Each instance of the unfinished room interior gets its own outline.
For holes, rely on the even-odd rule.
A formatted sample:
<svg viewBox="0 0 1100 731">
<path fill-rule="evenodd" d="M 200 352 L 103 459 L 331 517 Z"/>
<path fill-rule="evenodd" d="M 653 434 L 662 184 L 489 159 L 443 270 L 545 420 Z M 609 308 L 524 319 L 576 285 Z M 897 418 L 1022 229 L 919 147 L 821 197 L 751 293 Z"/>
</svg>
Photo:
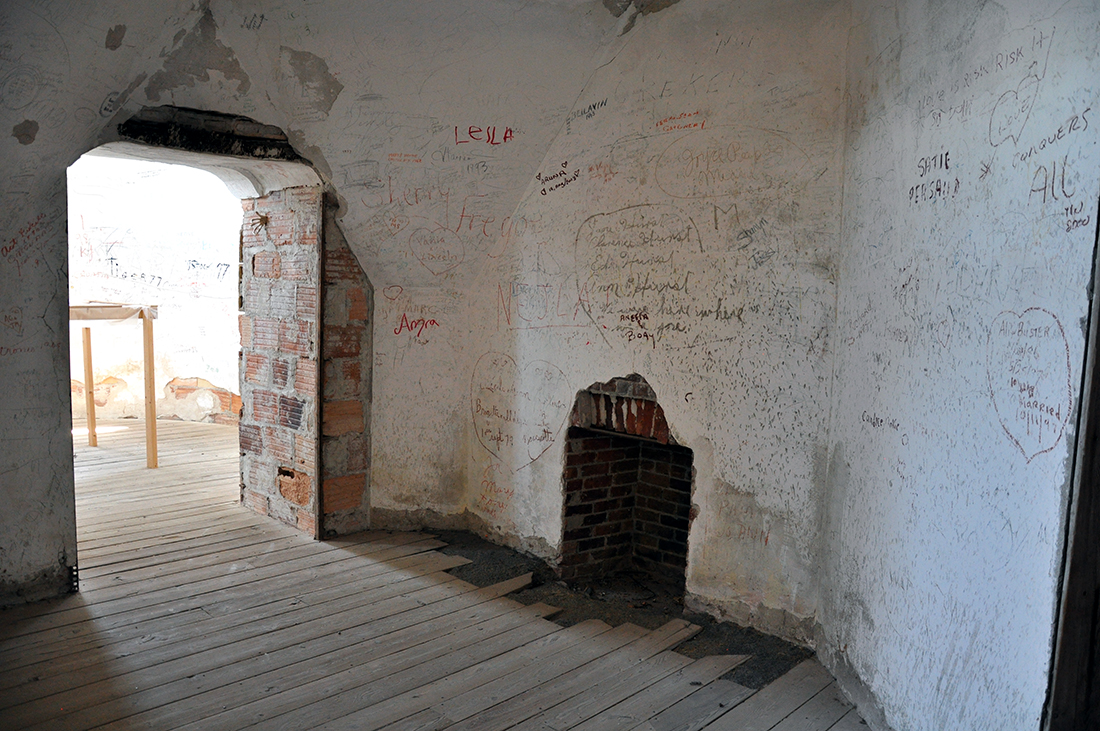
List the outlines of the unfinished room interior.
<svg viewBox="0 0 1100 731">
<path fill-rule="evenodd" d="M 0 7 L 0 483 L 0 729 L 711 729 L 931 731 L 1100 728 L 1100 404 L 1093 294 L 1100 193 L 1100 8 L 1094 0 L 493 0 L 323 2 L 319 0 L 9 0 Z M 627 573 L 648 576 L 672 596 L 668 618 L 578 616 L 554 598 L 590 594 Z M 742 632 L 786 648 L 788 664 L 758 683 L 746 680 L 755 652 L 691 645 L 709 631 Z M 165 165 L 215 185 L 230 212 L 156 186 Z M 141 222 L 95 222 L 75 206 L 90 196 L 101 208 L 135 202 Z M 168 225 L 229 218 L 227 249 Z M 79 176 L 90 160 L 126 165 L 137 176 L 108 189 L 106 173 Z M 202 311 L 173 310 L 183 300 L 208 302 Z"/>
</svg>

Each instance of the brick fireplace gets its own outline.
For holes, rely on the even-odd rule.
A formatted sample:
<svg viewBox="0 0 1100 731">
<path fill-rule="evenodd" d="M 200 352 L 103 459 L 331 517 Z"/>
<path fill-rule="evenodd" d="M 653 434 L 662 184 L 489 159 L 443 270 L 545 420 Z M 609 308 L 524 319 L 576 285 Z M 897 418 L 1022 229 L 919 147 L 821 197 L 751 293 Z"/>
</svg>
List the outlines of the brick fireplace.
<svg viewBox="0 0 1100 731">
<path fill-rule="evenodd" d="M 692 451 L 672 442 L 663 412 L 651 387 L 639 374 L 595 384 L 578 393 L 571 416 L 565 448 L 563 527 L 562 549 L 557 571 L 566 581 L 585 581 L 627 570 L 642 571 L 673 586 L 676 591 L 683 591 L 691 513 Z"/>
</svg>

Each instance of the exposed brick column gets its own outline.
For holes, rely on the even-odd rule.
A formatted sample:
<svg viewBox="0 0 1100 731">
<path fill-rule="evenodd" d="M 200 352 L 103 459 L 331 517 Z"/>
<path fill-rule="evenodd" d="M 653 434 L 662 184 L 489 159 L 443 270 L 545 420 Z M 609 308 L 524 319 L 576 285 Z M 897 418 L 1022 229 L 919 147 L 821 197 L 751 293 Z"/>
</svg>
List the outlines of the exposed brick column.
<svg viewBox="0 0 1100 731">
<path fill-rule="evenodd" d="M 334 221 L 326 217 L 324 244 L 324 270 L 322 402 L 322 491 L 323 531 L 326 536 L 345 534 L 369 527 L 370 506 L 369 493 L 369 434 L 371 391 L 373 288 Z"/>
<path fill-rule="evenodd" d="M 241 500 L 246 506 L 316 536 L 318 531 L 318 394 L 321 188 L 306 187 L 277 191 L 263 197 L 243 201 L 244 217 L 241 240 L 241 359 L 243 412 L 240 425 L 241 465 Z"/>
</svg>

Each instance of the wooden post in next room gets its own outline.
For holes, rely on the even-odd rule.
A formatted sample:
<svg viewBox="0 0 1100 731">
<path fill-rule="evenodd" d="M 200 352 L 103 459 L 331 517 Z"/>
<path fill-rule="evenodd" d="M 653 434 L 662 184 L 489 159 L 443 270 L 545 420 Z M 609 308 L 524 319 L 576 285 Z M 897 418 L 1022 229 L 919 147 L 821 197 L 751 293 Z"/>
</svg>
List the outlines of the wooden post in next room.
<svg viewBox="0 0 1100 731">
<path fill-rule="evenodd" d="M 89 447 L 97 447 L 96 422 L 94 392 L 94 383 L 91 348 L 91 329 L 85 326 L 82 330 L 84 376 L 86 409 Z"/>
<path fill-rule="evenodd" d="M 142 310 L 144 357 L 145 405 L 147 467 L 151 469 L 158 467 L 157 437 L 156 428 L 156 395 L 153 336 L 153 315 L 150 307 Z"/>
</svg>

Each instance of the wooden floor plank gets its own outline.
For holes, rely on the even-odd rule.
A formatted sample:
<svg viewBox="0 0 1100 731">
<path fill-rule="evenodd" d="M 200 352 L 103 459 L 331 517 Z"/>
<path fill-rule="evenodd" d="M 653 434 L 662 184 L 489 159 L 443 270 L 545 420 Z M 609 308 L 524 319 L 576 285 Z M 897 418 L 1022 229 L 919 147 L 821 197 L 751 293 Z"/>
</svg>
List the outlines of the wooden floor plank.
<svg viewBox="0 0 1100 731">
<path fill-rule="evenodd" d="M 787 673 L 705 727 L 709 731 L 768 731 L 834 681 L 827 671 L 814 658 L 803 662 Z"/>
<path fill-rule="evenodd" d="M 678 644 L 698 632 L 700 628 L 682 620 L 673 620 L 656 630 L 644 634 L 632 642 L 605 654 L 509 699 L 507 703 L 498 703 L 447 727 L 459 731 L 500 731 L 511 727 L 549 708 L 582 692 L 595 683 L 612 675 L 623 672 L 643 661 Z"/>
<path fill-rule="evenodd" d="M 846 714 L 852 709 L 852 705 L 843 694 L 834 681 L 774 727 L 772 731 L 828 731 Z"/>
<path fill-rule="evenodd" d="M 690 658 L 671 652 L 663 652 L 630 668 L 589 685 L 581 692 L 548 708 L 520 723 L 510 727 L 516 731 L 531 731 L 546 730 L 563 731 L 574 727 L 608 709 L 619 702 L 632 697 L 644 697 L 655 683 L 681 670 L 691 663 Z"/>
<path fill-rule="evenodd" d="M 630 731 L 698 731 L 704 728 L 712 721 L 727 712 L 753 694 L 754 690 L 740 685 L 731 681 L 719 679 L 712 682 L 661 712 L 634 727 Z"/>
<path fill-rule="evenodd" d="M 132 657 L 131 664 L 156 661 L 150 650 L 173 644 L 185 645 L 182 649 L 192 653 L 211 641 L 224 641 L 236 626 L 283 616 L 283 621 L 296 622 L 304 616 L 303 609 L 308 606 L 315 611 L 336 611 L 342 602 L 364 607 L 399 595 L 421 590 L 440 581 L 443 577 L 431 573 L 426 576 L 419 572 L 436 570 L 441 572 L 467 562 L 464 558 L 429 553 L 430 560 L 417 567 L 417 572 L 402 580 L 386 574 L 359 580 L 349 579 L 327 590 L 311 592 L 307 598 L 300 597 L 261 605 L 249 611 L 219 616 L 201 615 L 202 619 L 182 624 L 174 622 L 150 622 L 141 627 L 140 634 L 109 638 L 101 636 L 94 638 L 96 652 L 71 652 L 69 656 L 46 658 L 29 665 L 4 667 L 0 674 L 0 690 L 32 682 L 36 688 L 45 685 L 47 679 L 67 673 L 75 673 L 104 659 Z M 65 688 L 57 687 L 54 692 Z"/>
<path fill-rule="evenodd" d="M 228 587 L 224 590 L 204 595 L 196 603 L 174 602 L 156 604 L 109 616 L 94 616 L 91 609 L 85 621 L 59 626 L 47 626 L 39 631 L 25 634 L 0 644 L 0 660 L 14 653 L 29 651 L 34 646 L 36 652 L 45 653 L 52 646 L 71 646 L 82 640 L 116 639 L 146 634 L 149 622 L 158 626 L 181 625 L 210 617 L 244 612 L 252 608 L 285 600 L 302 601 L 304 585 L 310 588 L 309 596 L 325 595 L 344 596 L 353 586 L 347 579 L 347 563 L 342 560 L 317 567 L 299 571 L 264 581 L 260 592 L 250 585 Z M 389 562 L 387 572 L 396 577 L 407 571 L 418 571 L 432 561 L 435 554 L 421 553 Z"/>
<path fill-rule="evenodd" d="M 749 655 L 732 656 L 710 656 L 699 659 L 656 683 L 643 693 L 638 693 L 615 704 L 574 727 L 575 731 L 618 731 L 635 727 L 665 711 L 680 701 L 696 692 L 747 660 Z"/>
<path fill-rule="evenodd" d="M 692 662 L 668 649 L 698 629 L 680 620 L 653 632 L 629 625 L 613 629 L 595 620 L 564 629 L 543 619 L 556 610 L 542 605 L 524 607 L 503 597 L 531 582 L 528 574 L 481 590 L 444 572 L 467 560 L 435 551 L 444 544 L 427 535 L 372 532 L 321 542 L 239 506 L 239 448 L 235 427 L 160 421 L 160 469 L 146 470 L 142 422 L 104 422 L 97 449 L 74 439 L 80 593 L 0 613 L 0 719 L 0 730 L 205 731 L 296 729 L 421 731 L 458 730 L 698 731 L 704 727 L 793 731 L 851 731 L 862 723 L 823 669 L 811 661 L 757 693 L 719 678 L 740 659 L 716 656 Z"/>
<path fill-rule="evenodd" d="M 835 724 L 827 730 L 830 731 L 867 731 L 868 727 L 865 721 L 859 715 L 856 709 L 852 708 Z"/>
<path fill-rule="evenodd" d="M 555 632 L 536 641 L 442 678 L 376 704 L 357 716 L 359 731 L 371 731 L 384 728 L 392 728 L 394 724 L 429 708 L 433 705 L 477 689 L 494 680 L 529 667 L 534 662 L 545 662 L 556 655 L 572 651 L 578 643 L 585 642 L 612 629 L 609 625 L 597 620 L 589 620 Z"/>
</svg>

